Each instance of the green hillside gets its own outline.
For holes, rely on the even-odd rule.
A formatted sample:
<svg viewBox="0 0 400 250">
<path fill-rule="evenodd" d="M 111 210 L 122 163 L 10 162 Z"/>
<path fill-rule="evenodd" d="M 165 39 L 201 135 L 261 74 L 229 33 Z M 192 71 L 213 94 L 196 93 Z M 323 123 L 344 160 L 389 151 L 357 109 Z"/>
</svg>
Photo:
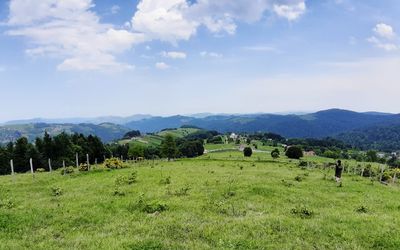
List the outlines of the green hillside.
<svg viewBox="0 0 400 250">
<path fill-rule="evenodd" d="M 168 134 L 172 135 L 176 138 L 183 138 L 187 136 L 195 133 L 199 131 L 201 131 L 201 129 L 193 128 L 176 128 L 172 129 L 166 129 L 162 131 L 155 134 L 147 134 L 143 136 L 137 138 L 120 140 L 119 143 L 122 144 L 137 144 L 145 146 L 157 146 L 161 145 L 161 143 L 164 137 Z"/>
<path fill-rule="evenodd" d="M 4 126 L 0 126 L 0 143 L 4 144 L 10 141 L 14 141 L 21 137 L 25 137 L 32 141 L 38 137 L 42 137 L 46 130 L 50 135 L 56 135 L 62 132 L 71 133 L 81 133 L 85 135 L 95 135 L 101 138 L 105 142 L 109 142 L 121 138 L 129 130 L 122 126 L 110 123 L 103 123 L 99 125 L 89 124 L 55 124 L 38 123 L 34 124 L 10 125 Z"/>
<path fill-rule="evenodd" d="M 127 168 L 119 170 L 104 170 L 98 166 L 90 172 L 77 172 L 63 177 L 59 172 L 36 174 L 35 178 L 28 174 L 0 177 L 0 249 L 400 249 L 400 190 L 398 184 L 381 185 L 376 178 L 363 178 L 356 172 L 357 162 L 345 162 L 346 169 L 342 187 L 330 179 L 334 170 L 321 168 L 329 160 L 322 158 L 304 158 L 313 163 L 307 167 L 299 167 L 299 162 L 282 157 L 274 161 L 267 152 L 256 153 L 250 158 L 244 158 L 238 150 L 208 154 L 196 159 L 169 162 L 163 161 L 130 163 Z M 136 181 L 128 185 L 128 180 L 134 180 L 132 173 L 136 173 Z"/>
</svg>

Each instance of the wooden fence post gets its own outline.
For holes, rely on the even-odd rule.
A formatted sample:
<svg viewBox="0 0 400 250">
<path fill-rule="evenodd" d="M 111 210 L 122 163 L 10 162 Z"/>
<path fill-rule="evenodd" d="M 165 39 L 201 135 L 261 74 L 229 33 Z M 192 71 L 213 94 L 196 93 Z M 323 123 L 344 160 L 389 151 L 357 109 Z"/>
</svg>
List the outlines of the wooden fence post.
<svg viewBox="0 0 400 250">
<path fill-rule="evenodd" d="M 14 166 L 12 158 L 10 161 L 11 173 L 11 175 L 14 176 Z"/>
<path fill-rule="evenodd" d="M 76 155 L 76 167 L 79 168 L 79 156 L 77 152 Z"/>
<path fill-rule="evenodd" d="M 86 154 L 87 161 L 88 171 L 90 170 L 90 163 L 89 158 L 89 154 Z"/>
<path fill-rule="evenodd" d="M 31 157 L 30 159 L 30 165 L 32 177 L 34 178 L 34 174 L 33 165 L 33 161 Z"/>
<path fill-rule="evenodd" d="M 382 182 L 384 170 L 384 166 L 381 165 L 381 169 L 380 182 Z"/>
<path fill-rule="evenodd" d="M 48 159 L 49 171 L 52 172 L 51 158 L 50 160 L 50 158 Z"/>
</svg>

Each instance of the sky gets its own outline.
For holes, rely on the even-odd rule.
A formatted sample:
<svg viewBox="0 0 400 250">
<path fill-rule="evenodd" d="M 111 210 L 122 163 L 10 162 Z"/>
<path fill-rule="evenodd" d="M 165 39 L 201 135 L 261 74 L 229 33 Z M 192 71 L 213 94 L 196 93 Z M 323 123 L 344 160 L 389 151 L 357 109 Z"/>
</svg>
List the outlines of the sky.
<svg viewBox="0 0 400 250">
<path fill-rule="evenodd" d="M 340 108 L 358 111 L 378 111 L 400 113 L 400 18 L 400 2 L 396 0 L 162 0 L 0 0 L 0 121 L 41 117 L 49 118 L 90 117 L 109 115 L 127 116 L 134 114 L 172 115 L 208 112 L 215 113 L 269 113 L 299 111 L 314 111 L 332 108 Z"/>
</svg>

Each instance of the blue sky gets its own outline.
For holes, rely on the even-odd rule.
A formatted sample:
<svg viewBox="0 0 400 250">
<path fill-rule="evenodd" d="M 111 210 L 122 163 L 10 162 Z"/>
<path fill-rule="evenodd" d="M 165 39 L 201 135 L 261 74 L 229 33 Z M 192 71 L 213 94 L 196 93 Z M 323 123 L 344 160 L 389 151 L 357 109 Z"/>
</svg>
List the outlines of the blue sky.
<svg viewBox="0 0 400 250">
<path fill-rule="evenodd" d="M 1 105 L 0 121 L 38 117 L 52 118 L 147 113 L 159 115 L 185 114 L 202 112 L 227 113 L 281 112 L 290 111 L 312 111 L 336 107 L 361 111 L 373 110 L 399 113 L 400 45 L 400 3 L 396 0 L 375 1 L 371 0 L 226 0 L 211 1 L 167 0 L 42 0 L 12 0 L 0 2 L 0 71 Z"/>
</svg>

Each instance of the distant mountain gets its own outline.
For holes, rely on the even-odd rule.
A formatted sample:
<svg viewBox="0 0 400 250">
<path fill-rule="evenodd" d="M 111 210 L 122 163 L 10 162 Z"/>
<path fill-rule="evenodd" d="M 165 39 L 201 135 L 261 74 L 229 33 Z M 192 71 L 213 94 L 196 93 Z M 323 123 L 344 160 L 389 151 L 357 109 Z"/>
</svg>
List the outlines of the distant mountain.
<svg viewBox="0 0 400 250">
<path fill-rule="evenodd" d="M 72 133 L 81 133 L 87 135 L 96 135 L 101 138 L 103 142 L 109 142 L 123 137 L 124 134 L 130 130 L 120 125 L 109 123 L 103 123 L 98 125 L 92 124 L 56 124 L 36 123 L 34 124 L 6 125 L 0 127 L 0 143 L 6 143 L 10 141 L 14 141 L 21 137 L 27 137 L 31 141 L 35 140 L 36 137 L 42 137 L 46 130 L 50 135 L 55 135 L 63 132 Z"/>
<path fill-rule="evenodd" d="M 354 130 L 354 131 L 343 133 L 334 137 L 340 140 L 355 147 L 360 148 L 365 150 L 370 149 L 374 149 L 379 151 L 390 152 L 396 151 L 400 149 L 400 125 L 390 125 L 386 126 L 375 126 L 367 128 Z"/>
<path fill-rule="evenodd" d="M 145 132 L 156 132 L 166 128 L 170 128 L 179 127 L 183 125 L 192 125 L 210 130 L 216 130 L 220 132 L 272 132 L 280 134 L 288 138 L 319 138 L 336 135 L 340 133 L 348 132 L 357 129 L 365 128 L 373 126 L 400 124 L 400 115 L 396 114 L 370 113 L 360 113 L 351 111 L 336 109 L 331 109 L 314 113 L 298 115 L 257 114 L 243 115 L 216 115 L 203 118 L 195 118 L 187 116 L 155 117 L 127 123 L 125 126 Z"/>
<path fill-rule="evenodd" d="M 13 125 L 34 124 L 38 123 L 57 124 L 74 124 L 91 123 L 93 124 L 112 123 L 121 125 L 129 122 L 142 120 L 143 119 L 147 119 L 152 117 L 151 115 L 141 114 L 136 115 L 128 116 L 129 117 L 113 116 L 105 116 L 90 118 L 84 118 L 80 117 L 74 118 L 49 119 L 43 118 L 38 118 L 23 120 L 15 120 L 6 122 L 2 125 Z"/>
</svg>

